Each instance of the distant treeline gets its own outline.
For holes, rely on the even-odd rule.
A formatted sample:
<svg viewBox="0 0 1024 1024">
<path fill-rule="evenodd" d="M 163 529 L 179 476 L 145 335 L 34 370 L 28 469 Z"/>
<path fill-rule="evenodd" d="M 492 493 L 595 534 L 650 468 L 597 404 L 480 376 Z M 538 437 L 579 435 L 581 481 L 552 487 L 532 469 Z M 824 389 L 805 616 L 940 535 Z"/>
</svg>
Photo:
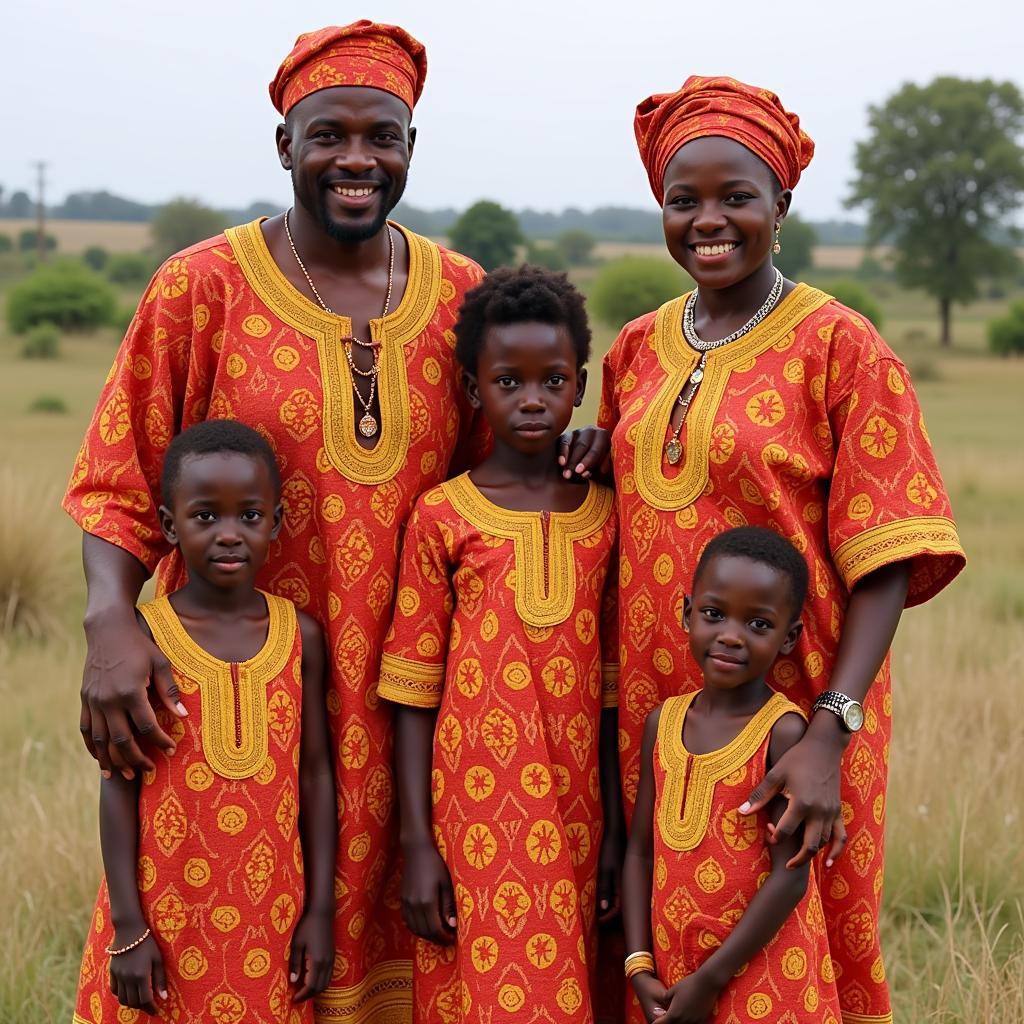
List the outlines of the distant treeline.
<svg viewBox="0 0 1024 1024">
<path fill-rule="evenodd" d="M 598 240 L 625 242 L 658 242 L 662 240 L 661 217 L 656 211 L 606 205 L 587 212 L 571 207 L 559 212 L 549 212 L 526 209 L 514 211 L 523 233 L 528 239 L 551 240 L 568 230 L 584 230 Z M 141 203 L 104 191 L 70 193 L 61 204 L 47 207 L 47 216 L 54 219 L 147 222 L 152 220 L 160 206 Z M 417 233 L 434 236 L 446 234 L 461 212 L 453 208 L 426 210 L 402 202 L 396 210 L 395 218 Z M 811 222 L 819 245 L 862 245 L 864 240 L 864 227 L 853 222 L 832 220 Z M 0 187 L 0 219 L 27 219 L 35 216 L 35 205 L 30 196 L 22 190 L 7 194 Z M 281 205 L 268 201 L 257 201 L 244 208 L 220 211 L 228 223 L 243 223 L 261 216 L 271 216 L 281 211 Z"/>
</svg>

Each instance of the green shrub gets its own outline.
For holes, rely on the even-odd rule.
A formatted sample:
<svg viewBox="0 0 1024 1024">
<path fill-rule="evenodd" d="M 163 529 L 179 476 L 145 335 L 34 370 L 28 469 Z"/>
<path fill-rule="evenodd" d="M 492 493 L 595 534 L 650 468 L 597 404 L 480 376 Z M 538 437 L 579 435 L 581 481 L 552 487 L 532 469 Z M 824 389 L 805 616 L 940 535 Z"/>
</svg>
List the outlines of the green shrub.
<svg viewBox="0 0 1024 1024">
<path fill-rule="evenodd" d="M 555 246 L 530 242 L 527 247 L 526 261 L 531 264 L 542 267 L 548 270 L 559 272 L 564 271 L 568 268 L 567 260 L 561 249 Z"/>
<path fill-rule="evenodd" d="M 596 240 L 588 231 L 581 229 L 567 229 L 560 234 L 556 240 L 556 245 L 560 249 L 569 265 L 576 266 L 586 266 L 592 262 Z"/>
<path fill-rule="evenodd" d="M 38 235 L 38 230 L 31 228 L 20 231 L 18 238 L 18 250 L 24 253 L 37 251 L 38 247 L 37 243 Z M 54 251 L 57 247 L 57 240 L 53 235 L 45 234 L 45 249 L 48 251 Z"/>
<path fill-rule="evenodd" d="M 109 284 L 80 262 L 64 261 L 41 266 L 27 279 L 10 290 L 7 312 L 8 323 L 13 332 L 22 333 L 41 323 L 51 323 L 67 330 L 88 330 L 108 324 L 116 307 L 116 298 Z"/>
<path fill-rule="evenodd" d="M 686 278 L 674 264 L 658 258 L 628 256 L 609 262 L 600 271 L 594 283 L 590 297 L 590 305 L 596 315 L 608 325 L 617 328 L 645 313 L 656 309 L 666 301 L 681 294 L 686 289 Z"/>
<path fill-rule="evenodd" d="M 48 360 L 60 358 L 60 332 L 53 324 L 42 323 L 30 330 L 21 348 L 20 353 L 23 358 L 32 359 Z"/>
<path fill-rule="evenodd" d="M 0 233 L 0 253 L 10 253 L 13 249 L 13 242 L 10 236 L 4 233 Z"/>
<path fill-rule="evenodd" d="M 1024 355 L 1024 301 L 1018 301 L 1011 306 L 1006 316 L 992 320 L 988 326 L 988 346 L 993 353 L 1006 357 L 1013 355 Z"/>
<path fill-rule="evenodd" d="M 147 283 L 155 271 L 158 264 L 154 258 L 141 253 L 120 253 L 111 256 L 106 268 L 106 275 L 113 283 L 128 285 L 143 285 Z"/>
<path fill-rule="evenodd" d="M 136 312 L 135 308 L 130 306 L 120 306 L 111 319 L 111 325 L 117 333 L 120 339 L 125 336 Z"/>
<path fill-rule="evenodd" d="M 99 272 L 103 271 L 110 259 L 110 255 L 107 250 L 99 246 L 94 245 L 86 248 L 82 255 L 83 262 L 92 269 Z"/>
<path fill-rule="evenodd" d="M 883 319 L 881 309 L 864 286 L 856 281 L 841 279 L 830 284 L 828 290 L 839 302 L 855 311 L 870 321 L 877 329 L 881 330 Z"/>
<path fill-rule="evenodd" d="M 29 413 L 35 413 L 59 415 L 66 414 L 69 410 L 67 405 L 62 397 L 50 394 L 44 394 L 36 397 L 31 403 L 28 408 Z"/>
</svg>

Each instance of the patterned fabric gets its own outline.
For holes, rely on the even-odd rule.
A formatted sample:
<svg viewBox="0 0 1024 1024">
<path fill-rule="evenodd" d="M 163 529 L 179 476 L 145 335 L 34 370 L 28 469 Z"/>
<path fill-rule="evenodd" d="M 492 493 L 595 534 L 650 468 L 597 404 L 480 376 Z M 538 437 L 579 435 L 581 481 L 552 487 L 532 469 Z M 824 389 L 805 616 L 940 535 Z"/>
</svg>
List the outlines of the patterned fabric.
<svg viewBox="0 0 1024 1024">
<path fill-rule="evenodd" d="M 382 1024 L 409 1020 L 412 943 L 400 916 L 393 852 L 391 710 L 376 697 L 380 650 L 391 613 L 399 533 L 418 494 L 444 480 L 451 464 L 472 465 L 489 435 L 474 422 L 457 383 L 453 325 L 462 294 L 483 276 L 475 264 L 403 229 L 411 253 L 407 289 L 396 310 L 370 325 L 380 347 L 381 433 L 376 447 L 366 451 L 356 441 L 351 375 L 339 339 L 352 333 L 349 318 L 329 315 L 292 288 L 271 258 L 256 221 L 170 258 L 155 276 L 111 370 L 72 475 L 64 506 L 84 530 L 128 550 L 156 574 L 160 594 L 178 588 L 186 579 L 180 558 L 161 539 L 157 517 L 160 465 L 172 435 L 201 419 L 236 418 L 260 431 L 273 446 L 283 477 L 284 524 L 259 579 L 264 589 L 289 598 L 324 625 L 331 654 L 327 704 L 336 757 L 339 816 L 337 954 L 331 986 L 318 1002 L 319 1019 Z"/>
<path fill-rule="evenodd" d="M 830 680 L 851 587 L 869 572 L 896 561 L 911 560 L 912 571 L 907 606 L 926 601 L 951 581 L 966 563 L 907 370 L 868 323 L 821 292 L 800 284 L 753 332 L 708 354 L 705 376 L 683 426 L 684 459 L 674 468 L 664 458 L 672 406 L 699 358 L 681 337 L 682 297 L 627 325 L 605 359 L 600 425 L 613 431 L 613 451 L 620 522 L 620 754 L 628 813 L 635 798 L 643 724 L 649 711 L 665 698 L 700 686 L 700 676 L 685 646 L 679 622 L 697 558 L 709 539 L 726 528 L 746 524 L 773 527 L 791 540 L 807 559 L 812 580 L 803 616 L 805 627 L 795 652 L 776 661 L 769 683 L 806 711 Z M 866 724 L 847 749 L 843 762 L 842 809 L 850 831 L 850 846 L 821 884 L 843 1009 L 869 1020 L 889 1020 L 889 1001 L 876 930 L 882 881 L 884 804 L 892 705 L 888 659 L 865 702 Z"/>
<path fill-rule="evenodd" d="M 605 603 L 607 621 L 614 623 L 614 602 L 604 600 L 606 575 L 617 533 L 612 492 L 593 483 L 582 506 L 573 513 L 514 512 L 495 506 L 464 475 L 424 494 L 412 515 L 404 543 L 395 620 L 384 649 L 379 695 L 413 707 L 438 707 L 432 775 L 435 839 L 452 877 L 458 913 L 458 943 L 449 949 L 418 939 L 414 983 L 416 1020 L 429 1024 L 490 1020 L 493 1013 L 549 1021 L 591 1022 L 589 974 L 595 962 L 596 871 L 602 828 L 598 763 L 602 678 L 599 620 Z"/>
<path fill-rule="evenodd" d="M 653 758 L 656 793 L 654 812 L 654 878 L 651 919 L 657 975 L 667 987 L 696 971 L 730 933 L 772 868 L 765 828 L 767 815 L 739 815 L 735 807 L 764 777 L 772 728 L 781 716 L 800 709 L 776 692 L 732 742 L 720 750 L 698 755 L 688 752 L 682 739 L 686 713 L 696 693 L 668 699 L 662 708 Z M 813 864 L 807 892 L 773 939 L 721 992 L 712 1021 L 733 1024 L 839 1024 L 839 1006 L 820 897 Z"/>
<path fill-rule="evenodd" d="M 634 130 L 641 157 L 648 174 L 652 190 L 660 205 L 663 201 L 663 184 L 665 171 L 674 154 L 687 142 L 704 136 L 724 136 L 738 141 L 768 164 L 784 188 L 793 189 L 814 154 L 814 143 L 800 127 L 798 117 L 784 109 L 778 97 L 768 90 L 746 85 L 732 78 L 690 76 L 677 92 L 652 95 L 638 105 L 634 121 Z"/>
<path fill-rule="evenodd" d="M 272 104 L 284 116 L 300 100 L 321 89 L 343 86 L 359 86 L 376 88 L 397 95 L 412 111 L 421 94 L 427 70 L 426 52 L 422 44 L 400 27 L 363 19 L 345 26 L 331 26 L 299 36 L 292 50 L 282 63 L 269 87 Z"/>
<path fill-rule="evenodd" d="M 313 1021 L 313 1005 L 295 1006 L 287 976 L 289 942 L 304 900 L 303 862 L 298 827 L 299 799 L 298 757 L 301 722 L 301 641 L 293 604 L 266 594 L 269 616 L 268 636 L 263 649 L 247 662 L 228 664 L 209 655 L 188 636 L 165 596 L 141 607 L 157 644 L 168 658 L 189 717 L 180 720 L 161 709 L 156 715 L 178 744 L 173 758 L 158 752 L 154 770 L 143 775 L 139 799 L 138 885 L 144 915 L 161 950 L 168 983 L 168 1000 L 158 1000 L 159 1016 L 120 1007 L 109 986 L 109 957 L 103 952 L 114 940 L 106 880 L 100 888 L 81 968 L 74 1024 L 141 1023 L 159 1020 L 187 1024 L 296 1024 Z"/>
</svg>

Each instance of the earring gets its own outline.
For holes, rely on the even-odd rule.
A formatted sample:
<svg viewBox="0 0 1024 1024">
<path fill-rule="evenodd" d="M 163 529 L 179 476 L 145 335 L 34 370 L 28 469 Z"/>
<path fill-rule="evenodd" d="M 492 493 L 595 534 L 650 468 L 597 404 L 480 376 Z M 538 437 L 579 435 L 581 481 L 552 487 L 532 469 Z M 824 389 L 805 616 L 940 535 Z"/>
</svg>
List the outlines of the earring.
<svg viewBox="0 0 1024 1024">
<path fill-rule="evenodd" d="M 776 224 L 775 239 L 772 249 L 773 255 L 778 255 L 781 251 L 780 237 L 781 227 L 780 225 Z"/>
</svg>

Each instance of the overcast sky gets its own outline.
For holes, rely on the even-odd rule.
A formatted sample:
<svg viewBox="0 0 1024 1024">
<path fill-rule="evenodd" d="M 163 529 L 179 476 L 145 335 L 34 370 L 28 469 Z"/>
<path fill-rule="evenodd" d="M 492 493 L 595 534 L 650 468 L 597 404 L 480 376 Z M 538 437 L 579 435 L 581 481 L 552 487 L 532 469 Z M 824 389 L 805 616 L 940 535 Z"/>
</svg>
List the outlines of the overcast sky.
<svg viewBox="0 0 1024 1024">
<path fill-rule="evenodd" d="M 775 90 L 816 142 L 817 152 L 796 193 L 795 208 L 811 219 L 851 216 L 841 206 L 852 171 L 854 144 L 866 134 L 866 111 L 908 80 L 923 84 L 940 74 L 1013 80 L 1024 89 L 1024 2 L 919 0 L 796 0 L 782 4 L 679 0 L 539 0 L 339 3 L 220 0 L 89 0 L 8 0 L 1 23 L 4 39 L 0 76 L 4 129 L 0 138 L 0 186 L 34 191 L 33 160 L 47 160 L 50 202 L 72 191 L 106 189 L 140 201 L 159 202 L 176 195 L 195 196 L 213 205 L 243 207 L 256 198 L 286 203 L 290 188 L 274 152 L 275 115 L 266 87 L 299 32 L 365 17 L 401 24 L 426 45 L 429 65 L 425 91 L 413 119 L 420 132 L 405 199 L 420 207 L 465 206 L 480 197 L 546 210 L 607 204 L 654 208 L 631 130 L 636 102 L 653 92 L 674 90 L 688 74 L 726 74 Z"/>
</svg>

